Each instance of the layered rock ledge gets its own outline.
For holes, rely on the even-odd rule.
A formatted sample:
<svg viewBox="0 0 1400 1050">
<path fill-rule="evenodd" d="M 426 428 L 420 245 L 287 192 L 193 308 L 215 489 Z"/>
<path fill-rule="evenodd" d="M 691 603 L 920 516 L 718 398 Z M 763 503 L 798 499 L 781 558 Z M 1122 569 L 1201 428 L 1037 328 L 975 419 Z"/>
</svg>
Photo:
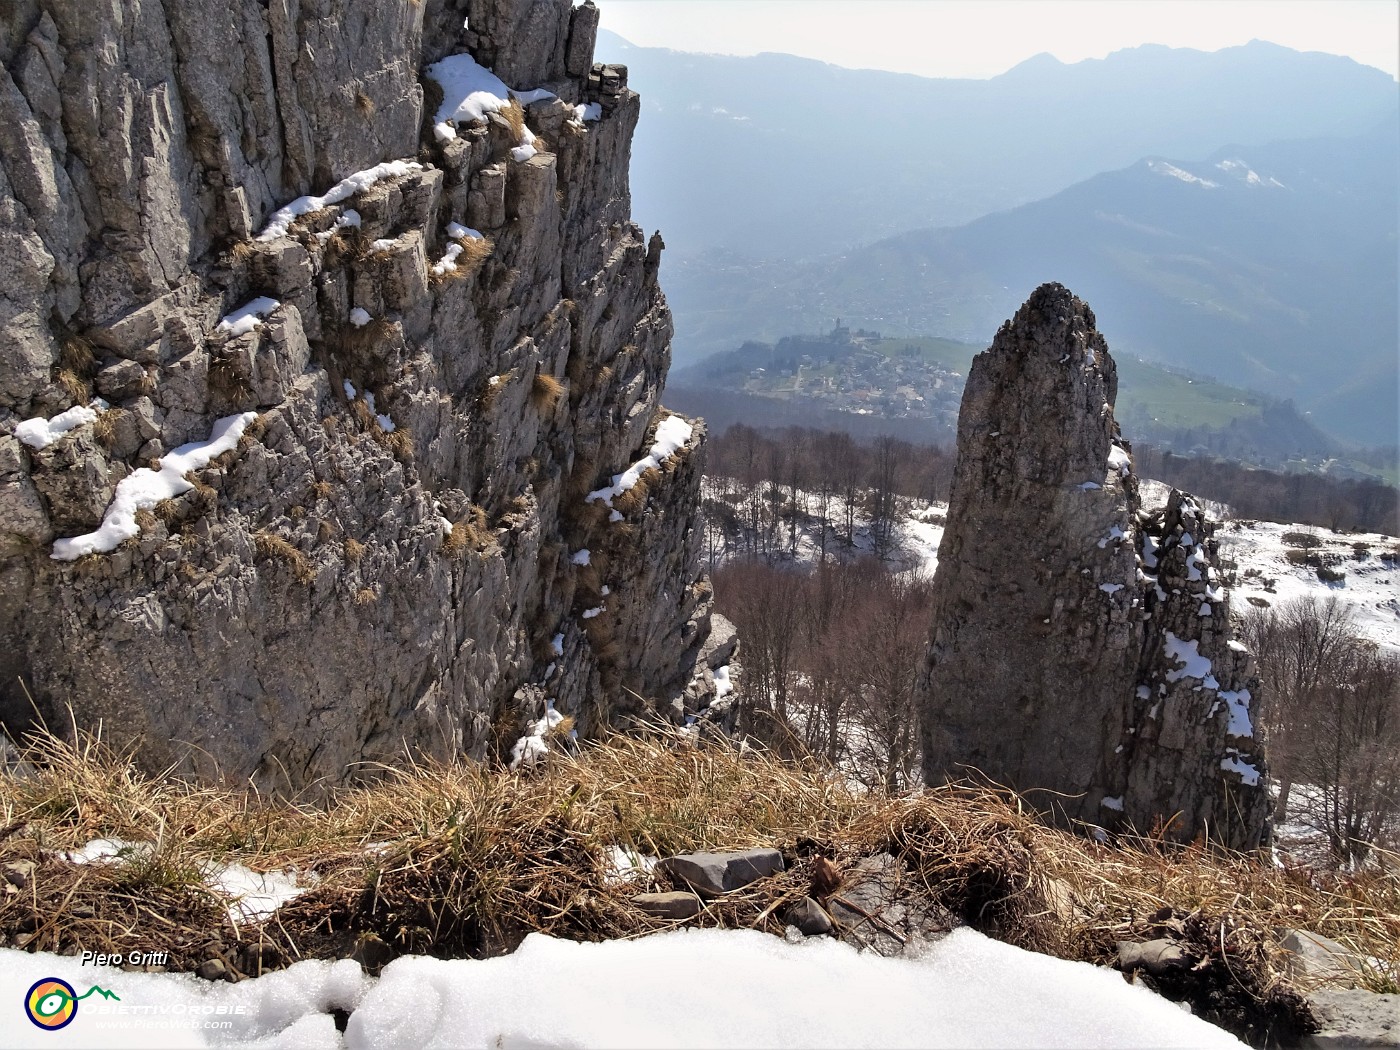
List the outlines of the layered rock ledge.
<svg viewBox="0 0 1400 1050">
<path fill-rule="evenodd" d="M 94 5 L 76 0 L 17 0 L 0 12 L 0 721 L 13 732 L 42 716 L 52 728 L 99 727 L 115 745 L 139 744 L 143 760 L 297 788 L 412 755 L 505 757 L 549 707 L 574 718 L 577 732 L 645 712 L 682 720 L 715 698 L 714 674 L 734 648 L 709 644 L 711 592 L 700 570 L 696 520 L 704 429 L 661 408 L 672 323 L 657 277 L 660 251 L 631 220 L 627 168 L 639 104 L 622 67 L 593 65 L 598 9 L 561 0 L 430 0 L 398 3 L 146 0 Z M 641 465 L 608 500 L 587 497 Z M 472 87 L 505 92 L 484 108 Z"/>
</svg>

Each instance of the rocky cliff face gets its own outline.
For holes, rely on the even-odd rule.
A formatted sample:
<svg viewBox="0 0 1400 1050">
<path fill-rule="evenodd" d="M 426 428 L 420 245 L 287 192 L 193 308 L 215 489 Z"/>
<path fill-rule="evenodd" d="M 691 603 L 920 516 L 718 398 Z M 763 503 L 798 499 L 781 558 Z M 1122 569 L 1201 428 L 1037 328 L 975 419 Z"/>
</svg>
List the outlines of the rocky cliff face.
<svg viewBox="0 0 1400 1050">
<path fill-rule="evenodd" d="M 1031 802 L 1063 819 L 1113 828 L 1124 823 L 1186 841 L 1202 834 L 1245 848 L 1262 840 L 1267 806 L 1263 760 L 1250 720 L 1259 693 L 1243 648 L 1231 636 L 1228 595 L 1212 574 L 1212 528 L 1191 496 L 1173 491 L 1164 512 L 1143 513 L 1129 450 L 1113 418 L 1117 371 L 1089 307 L 1058 284 L 1039 287 L 972 365 L 962 402 L 953 488 L 935 583 L 932 635 L 927 670 L 920 684 L 926 779 L 931 783 L 979 774 L 1027 793 Z"/>
<path fill-rule="evenodd" d="M 583 730 L 651 709 L 678 720 L 706 705 L 733 644 L 708 645 L 711 600 L 694 529 L 703 431 L 660 408 L 672 324 L 657 279 L 660 252 L 629 219 L 628 158 L 639 105 L 622 68 L 593 66 L 597 8 L 558 0 L 241 0 L 215 5 L 188 0 L 17 0 L 0 10 L 0 718 L 13 730 L 33 716 L 29 694 L 51 726 L 98 725 L 119 744 L 139 741 L 149 765 L 175 762 L 296 787 L 406 754 L 504 754 L 549 701 Z"/>
</svg>

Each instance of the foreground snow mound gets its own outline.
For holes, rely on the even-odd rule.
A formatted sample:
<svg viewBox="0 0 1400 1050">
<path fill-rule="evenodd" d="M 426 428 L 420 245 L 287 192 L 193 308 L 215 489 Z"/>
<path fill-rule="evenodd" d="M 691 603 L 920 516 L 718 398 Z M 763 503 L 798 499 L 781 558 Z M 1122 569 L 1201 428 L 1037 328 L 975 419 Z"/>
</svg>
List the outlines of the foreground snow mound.
<svg viewBox="0 0 1400 1050">
<path fill-rule="evenodd" d="M 1232 1036 L 1107 970 L 1033 954 L 960 928 L 917 960 L 886 959 L 829 939 L 794 944 L 754 931 L 688 930 L 625 941 L 580 944 L 532 934 L 513 955 L 482 961 L 405 957 L 390 964 L 376 983 L 350 962 L 311 962 L 237 985 L 207 983 L 186 975 L 127 973 L 109 967 L 80 966 L 76 958 L 0 950 L 0 1000 L 19 1003 L 32 983 L 49 976 L 66 979 L 81 996 L 94 982 L 122 997 L 115 1003 L 94 996 L 81 1002 L 73 1022 L 57 1033 L 13 1025 L 6 1034 L 15 1046 L 222 1046 L 389 1048 L 530 1047 L 1241 1047 Z M 342 1040 L 328 1011 L 353 1011 Z M 687 987 L 686 975 L 704 974 L 704 994 Z"/>
<path fill-rule="evenodd" d="M 1180 1047 L 1241 1046 L 1233 1037 L 1108 971 L 1028 953 L 965 930 L 956 931 L 917 961 L 886 959 L 831 940 L 793 944 L 753 931 L 690 930 L 627 941 L 582 944 L 533 935 L 512 955 L 483 962 L 408 958 L 392 963 L 349 1022 L 345 1043 L 351 1048 L 496 1046 L 639 1047 L 1008 1047 Z M 704 973 L 705 994 L 685 994 L 682 975 Z"/>
</svg>

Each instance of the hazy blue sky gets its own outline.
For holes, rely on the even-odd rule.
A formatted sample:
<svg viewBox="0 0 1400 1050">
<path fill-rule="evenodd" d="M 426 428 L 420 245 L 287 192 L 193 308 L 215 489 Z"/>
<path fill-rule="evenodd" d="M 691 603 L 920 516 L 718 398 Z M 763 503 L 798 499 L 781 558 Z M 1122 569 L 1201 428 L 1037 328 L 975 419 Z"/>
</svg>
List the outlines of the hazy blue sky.
<svg viewBox="0 0 1400 1050">
<path fill-rule="evenodd" d="M 1259 38 L 1293 48 L 1346 55 L 1396 76 L 1400 60 L 1400 3 L 1395 0 L 599 0 L 603 26 L 639 45 L 728 54 L 777 51 L 819 59 L 847 67 L 884 69 L 930 76 L 994 77 L 1032 55 L 1048 51 L 1064 62 L 1101 57 L 1115 50 L 1148 42 L 1211 51 Z"/>
</svg>

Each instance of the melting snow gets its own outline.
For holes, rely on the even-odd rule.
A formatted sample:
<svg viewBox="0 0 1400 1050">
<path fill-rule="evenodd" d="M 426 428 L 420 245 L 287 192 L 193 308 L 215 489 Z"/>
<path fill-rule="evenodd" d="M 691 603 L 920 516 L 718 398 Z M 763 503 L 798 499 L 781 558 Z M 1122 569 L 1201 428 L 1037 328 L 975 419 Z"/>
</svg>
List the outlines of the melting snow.
<svg viewBox="0 0 1400 1050">
<path fill-rule="evenodd" d="M 1221 762 L 1221 768 L 1226 771 L 1237 773 L 1241 776 L 1243 784 L 1251 786 L 1257 785 L 1259 781 L 1259 773 L 1256 767 L 1243 759 L 1239 752 L 1231 750 Z"/>
<path fill-rule="evenodd" d="M 371 316 L 364 308 L 356 307 L 349 312 L 348 319 L 350 323 L 356 327 L 362 327 L 368 324 L 372 320 Z M 349 396 L 353 397 L 355 395 L 351 394 Z"/>
<path fill-rule="evenodd" d="M 255 237 L 259 241 L 268 241 L 286 235 L 292 223 L 298 218 L 339 202 L 368 189 L 381 180 L 405 176 L 413 172 L 422 170 L 422 165 L 416 161 L 394 160 L 381 163 L 371 168 L 354 173 L 336 184 L 322 196 L 309 195 L 298 198 L 274 213 L 264 230 Z"/>
<path fill-rule="evenodd" d="M 1249 706 L 1252 699 L 1249 689 L 1243 689 L 1236 691 L 1220 691 L 1219 696 L 1228 706 L 1229 716 L 1228 731 L 1229 735 L 1239 737 L 1253 737 L 1252 721 L 1249 715 Z"/>
<path fill-rule="evenodd" d="M 99 413 L 109 407 L 107 402 L 99 398 L 93 400 L 89 406 L 75 406 L 48 419 L 37 417 L 27 419 L 18 424 L 14 431 L 15 437 L 36 450 L 45 448 L 75 428 L 95 421 Z"/>
<path fill-rule="evenodd" d="M 582 566 L 590 565 L 591 553 L 589 549 L 585 548 L 575 552 L 571 559 L 572 564 Z"/>
<path fill-rule="evenodd" d="M 447 142 L 457 138 L 455 124 L 484 120 L 488 113 L 498 112 L 509 104 L 512 92 L 494 73 L 480 65 L 468 53 L 449 56 L 429 66 L 425 72 L 442 87 L 443 99 L 434 117 L 434 135 L 439 142 Z M 534 91 L 521 94 L 522 101 L 554 96 Z M 527 127 L 523 138 L 526 145 L 534 139 Z"/>
<path fill-rule="evenodd" d="M 692 438 L 693 427 L 679 415 L 670 415 L 658 425 L 653 443 L 648 453 L 622 473 L 613 476 L 611 485 L 591 492 L 585 498 L 585 502 L 601 500 L 611 507 L 613 498 L 634 487 L 642 474 L 649 468 L 659 468 L 662 462 L 681 448 Z"/>
<path fill-rule="evenodd" d="M 1165 650 L 1168 657 L 1181 662 L 1183 666 L 1166 674 L 1166 680 L 1171 683 L 1187 677 L 1205 680 L 1211 676 L 1212 666 L 1209 659 L 1200 655 L 1198 651 L 1199 642 L 1195 640 L 1181 640 L 1173 633 L 1169 631 L 1165 633 Z"/>
<path fill-rule="evenodd" d="M 733 691 L 733 684 L 730 678 L 730 665 L 726 665 L 713 669 L 712 674 L 716 689 L 716 699 L 723 698 Z"/>
<path fill-rule="evenodd" d="M 55 541 L 51 559 L 69 562 L 90 553 L 108 553 L 122 542 L 139 534 L 140 529 L 135 520 L 137 511 L 152 508 L 162 501 L 192 490 L 194 485 L 185 479 L 186 473 L 205 468 L 216 456 L 235 448 L 247 425 L 257 417 L 256 411 L 220 418 L 214 424 L 208 441 L 188 443 L 161 457 L 158 470 L 140 468 L 121 481 L 98 529 L 87 534 Z"/>
<path fill-rule="evenodd" d="M 1125 534 L 1119 525 L 1116 524 L 1111 527 L 1107 536 L 1096 542 L 1099 549 L 1105 549 L 1110 542 L 1124 538 Z"/>
<path fill-rule="evenodd" d="M 1127 452 L 1118 445 L 1112 445 L 1109 451 L 1107 463 L 1109 468 L 1116 468 L 1122 476 L 1131 472 L 1131 458 Z"/>
<path fill-rule="evenodd" d="M 550 751 L 543 738 L 549 731 L 563 721 L 564 716 L 555 709 L 553 700 L 547 700 L 544 716 L 530 725 L 528 733 L 517 740 L 512 750 L 512 758 L 508 768 L 515 771 L 523 764 L 531 768 Z"/>
<path fill-rule="evenodd" d="M 1122 589 L 1124 585 L 1113 583 L 1105 583 L 1099 585 L 1099 589 L 1105 593 L 1111 595 Z"/>
<path fill-rule="evenodd" d="M 86 1000 L 64 1033 L 34 1033 L 33 1042 L 111 1046 L 243 1044 L 372 1050 L 408 1046 L 429 1050 L 454 1047 L 607 1047 L 764 1046 L 784 1050 L 801 1047 L 1002 1047 L 1241 1048 L 1236 1038 L 1108 969 L 1030 953 L 961 927 L 915 958 L 885 958 L 824 937 L 793 944 L 754 930 L 681 929 L 632 940 L 577 943 L 531 933 L 513 954 L 485 960 L 401 957 L 372 979 L 354 961 L 311 961 L 237 984 L 197 981 L 186 975 L 101 970 L 100 977 L 121 1001 Z M 57 976 L 84 990 L 99 976 L 76 957 L 0 949 L 0 998 L 17 1003 L 39 979 Z M 706 993 L 677 1008 L 677 974 L 704 973 Z M 330 1012 L 334 1009 L 350 1014 L 343 1038 Z M 210 1016 L 230 1026 L 210 1033 L 203 1026 Z"/>
<path fill-rule="evenodd" d="M 215 331 L 237 337 L 252 331 L 263 323 L 263 319 L 280 306 L 279 301 L 266 296 L 260 296 L 222 318 L 216 326 Z"/>
<path fill-rule="evenodd" d="M 1123 812 L 1123 800 L 1121 796 L 1116 797 L 1104 797 L 1101 801 L 1101 806 L 1112 811 Z"/>
<path fill-rule="evenodd" d="M 298 885 L 295 872 L 255 872 L 240 864 L 235 863 L 212 869 L 206 873 L 206 883 L 215 891 L 232 899 L 229 908 L 230 917 L 236 921 L 257 922 L 270 917 L 281 905 L 305 892 L 310 887 Z"/>
</svg>

